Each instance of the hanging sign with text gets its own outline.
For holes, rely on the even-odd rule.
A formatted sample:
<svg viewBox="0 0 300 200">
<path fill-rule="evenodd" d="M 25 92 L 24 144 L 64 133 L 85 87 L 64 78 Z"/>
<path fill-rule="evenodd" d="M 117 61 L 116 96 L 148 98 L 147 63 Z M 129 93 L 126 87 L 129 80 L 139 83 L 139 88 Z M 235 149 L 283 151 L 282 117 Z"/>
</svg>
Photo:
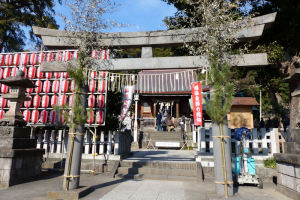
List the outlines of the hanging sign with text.
<svg viewBox="0 0 300 200">
<path fill-rule="evenodd" d="M 128 111 L 130 107 L 132 100 L 134 89 L 135 86 L 124 86 L 123 91 L 123 99 L 122 97 L 123 105 L 121 111 L 120 120 L 120 124 L 122 123 L 125 118 Z"/>
<path fill-rule="evenodd" d="M 202 101 L 201 84 L 201 82 L 191 83 L 192 91 L 192 95 L 193 107 L 194 125 L 199 126 L 203 126 L 203 116 Z"/>
</svg>

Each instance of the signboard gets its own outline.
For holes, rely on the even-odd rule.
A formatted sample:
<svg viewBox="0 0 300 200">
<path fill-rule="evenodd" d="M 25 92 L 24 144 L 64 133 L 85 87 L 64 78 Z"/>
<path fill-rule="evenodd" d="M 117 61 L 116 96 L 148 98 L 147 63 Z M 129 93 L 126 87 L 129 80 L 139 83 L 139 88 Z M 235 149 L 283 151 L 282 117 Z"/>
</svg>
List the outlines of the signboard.
<svg viewBox="0 0 300 200">
<path fill-rule="evenodd" d="M 201 82 L 191 83 L 192 90 L 192 94 L 193 108 L 194 124 L 197 126 L 203 126 L 203 118 L 202 101 L 202 97 Z"/>
<path fill-rule="evenodd" d="M 135 86 L 134 85 L 132 86 L 124 86 L 123 91 L 123 98 L 122 96 L 123 105 L 121 110 L 120 121 L 120 125 L 121 125 L 126 116 L 127 113 L 130 107 L 132 102 L 133 94 Z"/>
</svg>

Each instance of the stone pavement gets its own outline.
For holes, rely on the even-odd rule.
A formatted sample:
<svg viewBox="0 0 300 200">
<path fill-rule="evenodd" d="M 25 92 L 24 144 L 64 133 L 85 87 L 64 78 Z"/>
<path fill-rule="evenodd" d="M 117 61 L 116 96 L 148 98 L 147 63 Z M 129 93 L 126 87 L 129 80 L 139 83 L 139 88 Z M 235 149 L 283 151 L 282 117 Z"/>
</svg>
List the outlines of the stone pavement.
<svg viewBox="0 0 300 200">
<path fill-rule="evenodd" d="M 214 185 L 212 182 L 204 183 L 196 182 L 174 181 L 150 180 L 129 180 L 122 183 L 116 187 L 111 191 L 98 200 L 207 200 L 207 193 L 213 193 L 214 189 Z M 252 186 L 240 186 L 239 189 L 238 194 L 234 196 L 235 197 L 231 199 L 240 200 L 288 200 L 290 199 L 276 191 L 272 183 L 266 183 L 264 189 L 262 190 Z"/>
<path fill-rule="evenodd" d="M 93 191 L 81 199 L 86 200 L 128 200 L 126 199 L 135 200 L 192 200 L 206 200 L 206 194 L 214 191 L 214 185 L 212 182 L 208 182 L 178 181 L 152 180 L 139 180 L 117 179 L 111 178 L 103 174 L 93 176 L 88 174 L 81 174 L 80 186 L 93 186 Z M 39 179 L 13 186 L 6 190 L 0 190 L 0 199 L 7 200 L 45 200 L 47 191 L 52 191 L 59 190 L 62 186 L 62 182 L 63 178 L 61 173 L 45 172 Z M 242 186 L 238 188 L 238 195 L 233 199 L 254 200 L 290 200 L 290 199 L 276 191 L 273 183 L 265 183 L 263 191 L 256 187 L 250 186 Z"/>
</svg>

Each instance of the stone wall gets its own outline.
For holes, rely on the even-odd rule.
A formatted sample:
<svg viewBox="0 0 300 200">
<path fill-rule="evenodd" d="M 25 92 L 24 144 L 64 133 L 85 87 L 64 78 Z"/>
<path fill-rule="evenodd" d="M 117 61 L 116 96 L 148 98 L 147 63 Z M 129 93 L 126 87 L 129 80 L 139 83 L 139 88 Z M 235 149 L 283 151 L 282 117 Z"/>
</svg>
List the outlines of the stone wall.
<svg viewBox="0 0 300 200">
<path fill-rule="evenodd" d="M 278 172 L 277 176 L 278 190 L 283 193 L 287 196 L 291 197 L 293 199 L 300 199 L 300 166 L 292 165 L 294 164 L 283 163 L 279 162 L 278 164 L 277 162 L 277 168 Z"/>
</svg>

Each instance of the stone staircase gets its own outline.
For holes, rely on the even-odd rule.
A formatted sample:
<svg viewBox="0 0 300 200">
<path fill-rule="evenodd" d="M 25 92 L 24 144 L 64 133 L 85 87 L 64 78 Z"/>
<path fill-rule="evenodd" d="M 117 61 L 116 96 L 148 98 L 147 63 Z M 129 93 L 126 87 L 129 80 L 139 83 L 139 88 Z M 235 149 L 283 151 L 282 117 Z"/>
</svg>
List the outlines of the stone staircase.
<svg viewBox="0 0 300 200">
<path fill-rule="evenodd" d="M 181 132 L 172 132 L 158 131 L 160 132 L 154 131 L 148 131 L 144 133 L 143 138 L 143 148 L 147 148 L 147 146 L 154 146 L 160 148 L 176 148 L 180 149 L 183 146 L 184 142 Z"/>
<path fill-rule="evenodd" d="M 196 162 L 192 161 L 185 161 L 181 162 L 171 161 L 130 161 L 126 160 L 120 162 L 120 167 L 118 168 L 116 176 L 120 178 L 141 179 L 152 179 L 167 180 L 165 179 L 172 180 L 181 180 L 192 181 L 201 180 L 202 175 L 202 171 L 200 166 Z"/>
</svg>

